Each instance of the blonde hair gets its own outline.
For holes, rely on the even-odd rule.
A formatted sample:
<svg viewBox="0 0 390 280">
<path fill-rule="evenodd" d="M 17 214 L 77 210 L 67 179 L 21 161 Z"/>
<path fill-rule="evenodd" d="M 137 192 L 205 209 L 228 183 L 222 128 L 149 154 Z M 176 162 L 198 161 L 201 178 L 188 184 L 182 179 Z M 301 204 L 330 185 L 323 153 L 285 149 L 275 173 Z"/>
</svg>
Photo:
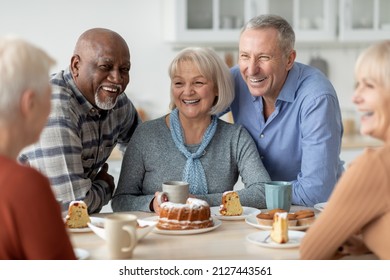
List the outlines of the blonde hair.
<svg viewBox="0 0 390 280">
<path fill-rule="evenodd" d="M 41 49 L 22 39 L 15 36 L 7 36 L 0 39 L 0 118 L 9 118 L 15 114 L 15 109 L 24 91 L 30 89 L 34 91 L 38 94 L 44 94 L 49 82 L 49 70 L 56 62 Z"/>
<path fill-rule="evenodd" d="M 176 73 L 180 63 L 185 62 L 192 62 L 198 69 L 201 74 L 208 80 L 213 81 L 218 93 L 215 104 L 211 109 L 210 114 L 218 114 L 224 112 L 230 105 L 234 97 L 234 89 L 232 77 L 229 69 L 223 60 L 219 57 L 217 53 L 211 49 L 207 48 L 186 48 L 179 52 L 170 65 L 168 70 L 171 81 Z M 172 85 L 171 87 L 171 95 L 170 110 L 176 108 L 172 94 Z"/>
<path fill-rule="evenodd" d="M 360 74 L 369 78 L 373 80 L 378 84 L 389 90 L 390 90 L 390 40 L 385 40 L 372 45 L 363 51 L 359 56 L 355 64 L 355 76 Z"/>
</svg>

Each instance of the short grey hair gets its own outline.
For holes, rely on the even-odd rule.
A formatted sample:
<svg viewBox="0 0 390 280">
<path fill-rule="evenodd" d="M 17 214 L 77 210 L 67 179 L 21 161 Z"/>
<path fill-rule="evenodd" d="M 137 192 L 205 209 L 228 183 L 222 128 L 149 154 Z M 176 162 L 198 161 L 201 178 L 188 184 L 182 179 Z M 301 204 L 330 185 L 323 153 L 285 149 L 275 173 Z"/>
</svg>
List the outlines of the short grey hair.
<svg viewBox="0 0 390 280">
<path fill-rule="evenodd" d="M 190 48 L 186 48 L 178 53 L 171 63 L 168 70 L 171 81 L 176 73 L 180 63 L 188 61 L 193 63 L 198 69 L 201 74 L 208 80 L 213 81 L 214 85 L 217 87 L 218 95 L 214 104 L 210 112 L 211 115 L 224 112 L 230 105 L 234 98 L 234 89 L 232 76 L 228 67 L 215 51 L 209 48 L 201 48 L 194 47 Z M 172 84 L 171 86 L 171 96 L 170 109 L 176 108 L 172 94 Z"/>
<path fill-rule="evenodd" d="M 21 38 L 15 36 L 10 35 L 0 38 L 0 118 L 7 119 L 13 115 L 22 95 L 25 90 L 30 89 L 39 94 L 44 94 L 49 84 L 49 70 L 56 62 L 46 52 Z"/>
<path fill-rule="evenodd" d="M 277 30 L 279 34 L 279 40 L 280 48 L 284 54 L 289 55 L 292 50 L 294 50 L 295 42 L 295 33 L 293 29 L 289 23 L 283 17 L 276 15 L 269 14 L 260 15 L 255 17 L 251 19 L 245 24 L 241 30 L 241 35 L 245 31 L 249 29 L 256 29 L 273 28 Z"/>
</svg>

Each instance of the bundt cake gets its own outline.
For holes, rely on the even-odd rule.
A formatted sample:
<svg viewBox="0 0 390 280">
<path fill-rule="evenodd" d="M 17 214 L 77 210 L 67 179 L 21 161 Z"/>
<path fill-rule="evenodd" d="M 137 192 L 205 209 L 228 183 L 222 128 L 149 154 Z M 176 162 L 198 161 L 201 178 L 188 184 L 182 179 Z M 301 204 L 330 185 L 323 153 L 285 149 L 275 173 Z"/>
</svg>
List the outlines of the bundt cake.
<svg viewBox="0 0 390 280">
<path fill-rule="evenodd" d="M 206 201 L 194 198 L 187 198 L 186 204 L 182 204 L 169 202 L 162 203 L 160 207 L 159 219 L 157 224 L 157 228 L 165 230 L 184 230 L 205 228 L 213 226 L 213 221 L 211 217 L 210 211 L 210 207 Z"/>
<path fill-rule="evenodd" d="M 65 223 L 66 227 L 71 228 L 83 228 L 87 227 L 89 222 L 91 221 L 89 215 L 88 216 L 87 206 L 85 202 L 81 201 L 72 201 L 69 206 L 68 213 L 65 219 Z"/>
<path fill-rule="evenodd" d="M 243 209 L 241 205 L 239 196 L 237 192 L 233 191 L 227 191 L 223 193 L 222 198 L 222 203 L 219 210 L 220 214 L 224 216 L 237 216 L 242 215 L 243 211 Z"/>
</svg>

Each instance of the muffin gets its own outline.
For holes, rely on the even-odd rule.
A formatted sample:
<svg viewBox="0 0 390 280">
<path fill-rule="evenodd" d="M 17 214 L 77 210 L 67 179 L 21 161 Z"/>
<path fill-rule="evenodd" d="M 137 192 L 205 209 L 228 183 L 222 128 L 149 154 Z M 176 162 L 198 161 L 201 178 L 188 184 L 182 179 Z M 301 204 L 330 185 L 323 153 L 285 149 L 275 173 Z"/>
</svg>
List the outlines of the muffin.
<svg viewBox="0 0 390 280">
<path fill-rule="evenodd" d="M 258 224 L 265 226 L 272 226 L 273 222 L 273 216 L 268 213 L 259 213 L 256 217 Z"/>
<path fill-rule="evenodd" d="M 288 213 L 287 216 L 288 222 L 288 226 L 297 226 L 297 225 L 298 219 L 297 221 L 296 214 L 294 213 Z"/>
<path fill-rule="evenodd" d="M 305 226 L 310 225 L 314 222 L 315 218 L 315 216 L 314 211 L 310 210 L 301 210 L 296 212 L 295 213 L 296 217 L 298 226 Z"/>
<path fill-rule="evenodd" d="M 270 210 L 267 212 L 267 213 L 271 215 L 273 217 L 275 213 L 280 213 L 287 212 L 286 210 L 278 208 Z"/>
</svg>

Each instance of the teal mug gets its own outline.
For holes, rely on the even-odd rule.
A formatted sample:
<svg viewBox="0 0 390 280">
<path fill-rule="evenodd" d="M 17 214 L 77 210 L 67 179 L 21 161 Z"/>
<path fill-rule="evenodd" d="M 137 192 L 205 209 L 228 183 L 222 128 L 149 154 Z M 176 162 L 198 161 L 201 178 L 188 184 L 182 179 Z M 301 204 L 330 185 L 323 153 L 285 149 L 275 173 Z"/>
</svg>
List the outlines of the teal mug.
<svg viewBox="0 0 390 280">
<path fill-rule="evenodd" d="M 283 209 L 289 212 L 290 210 L 292 199 L 292 186 L 291 182 L 283 181 L 273 181 L 265 183 L 265 193 L 267 209 L 271 210 L 276 208 Z"/>
</svg>

